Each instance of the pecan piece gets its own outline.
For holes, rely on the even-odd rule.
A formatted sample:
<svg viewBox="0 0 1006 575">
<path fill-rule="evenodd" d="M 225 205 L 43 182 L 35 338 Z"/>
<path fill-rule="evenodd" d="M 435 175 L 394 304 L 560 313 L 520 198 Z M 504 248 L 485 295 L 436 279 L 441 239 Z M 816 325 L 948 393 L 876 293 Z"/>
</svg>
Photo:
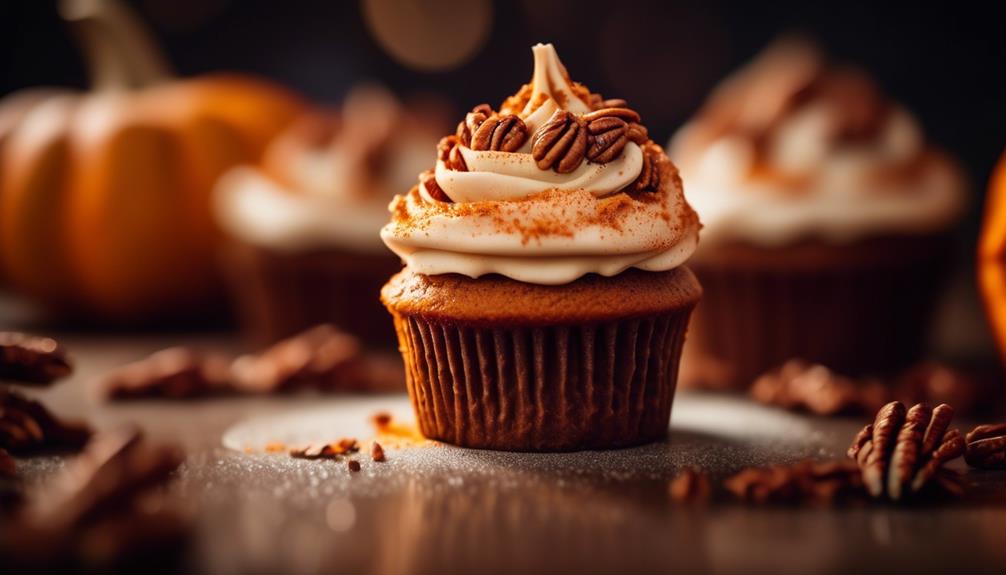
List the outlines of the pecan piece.
<svg viewBox="0 0 1006 575">
<path fill-rule="evenodd" d="M 53 416 L 42 404 L 27 398 L 11 390 L 0 388 L 0 448 L 16 453 L 35 453 L 53 449 L 81 449 L 90 437 L 91 432 L 86 426 L 62 421 Z"/>
<path fill-rule="evenodd" d="M 291 449 L 289 453 L 291 457 L 302 459 L 338 459 L 342 457 L 359 451 L 359 446 L 357 440 L 352 438 L 344 438 L 335 442 L 327 443 L 313 443 Z"/>
<path fill-rule="evenodd" d="M 467 171 L 467 167 L 465 163 L 459 147 L 459 138 L 456 136 L 446 136 L 440 140 L 437 147 L 438 155 L 438 160 L 443 162 L 448 169 L 459 171 Z"/>
<path fill-rule="evenodd" d="M 386 461 L 386 456 L 383 447 L 376 441 L 372 443 L 371 450 L 371 457 L 373 461 L 378 462 L 382 462 Z"/>
<path fill-rule="evenodd" d="M 52 338 L 33 336 L 16 332 L 0 332 L 0 380 L 9 380 L 22 383 L 47 384 L 69 375 L 72 371 L 72 366 L 63 347 Z"/>
<path fill-rule="evenodd" d="M 669 486 L 669 494 L 672 501 L 679 504 L 694 503 L 703 503 L 709 500 L 711 495 L 711 486 L 708 474 L 696 468 L 689 467 L 681 471 L 671 482 Z"/>
<path fill-rule="evenodd" d="M 175 347 L 156 352 L 146 358 L 119 368 L 106 375 L 102 381 L 102 388 L 106 396 L 112 399 L 161 398 L 182 399 L 224 394 L 232 391 L 229 372 L 229 362 L 221 357 L 203 354 L 185 347 Z"/>
<path fill-rule="evenodd" d="M 940 486 L 943 482 L 936 477 L 943 472 L 942 465 L 964 453 L 964 443 L 958 430 L 947 430 L 954 410 L 944 403 L 931 410 L 926 404 L 919 404 L 906 411 L 904 405 L 896 401 L 882 407 L 874 421 L 857 434 L 847 453 L 861 469 L 864 482 L 871 496 L 877 498 L 885 495 L 895 501 L 903 499 L 907 493 L 918 493 L 929 484 L 931 479 L 937 478 L 936 485 Z"/>
<path fill-rule="evenodd" d="M 191 533 L 191 525 L 186 515 L 169 507 L 170 497 L 162 488 L 182 462 L 182 452 L 173 446 L 153 444 L 144 440 L 135 427 L 99 434 L 88 444 L 87 449 L 41 489 L 18 518 L 16 528 L 8 532 L 10 548 L 14 553 L 13 559 L 27 571 L 77 572 L 82 564 L 97 572 L 130 572 L 148 569 L 152 553 L 161 561 L 171 561 L 181 556 Z"/>
<path fill-rule="evenodd" d="M 426 190 L 429 195 L 436 200 L 444 202 L 451 203 L 452 201 L 437 183 L 434 170 L 429 170 L 419 175 L 420 183 Z"/>
<path fill-rule="evenodd" d="M 537 130 L 532 139 L 532 155 L 540 169 L 544 170 L 553 169 L 559 173 L 568 173 L 573 171 L 583 162 L 587 149 L 587 129 L 582 119 L 565 110 L 557 110 L 544 125 Z"/>
<path fill-rule="evenodd" d="M 624 120 L 616 117 L 607 116 L 599 118 L 587 123 L 587 129 L 590 135 L 589 145 L 586 155 L 588 160 L 595 163 L 607 163 L 621 155 L 628 140 L 627 136 L 628 126 Z"/>
<path fill-rule="evenodd" d="M 748 503 L 763 504 L 769 503 L 784 504 L 810 503 L 815 504 L 829 504 L 839 500 L 854 499 L 864 495 L 860 472 L 855 463 L 850 461 L 832 461 L 828 462 L 803 461 L 790 465 L 781 465 L 762 468 L 746 468 L 724 481 L 725 488 L 739 499 Z"/>
<path fill-rule="evenodd" d="M 1006 468 L 1006 423 L 979 425 L 967 434 L 966 439 L 965 461 L 973 467 L 982 468 Z"/>
<path fill-rule="evenodd" d="M 518 116 L 510 114 L 503 116 L 492 116 L 484 120 L 472 133 L 470 146 L 472 150 L 487 150 L 509 152 L 516 152 L 528 138 L 528 130 L 525 124 Z"/>
</svg>

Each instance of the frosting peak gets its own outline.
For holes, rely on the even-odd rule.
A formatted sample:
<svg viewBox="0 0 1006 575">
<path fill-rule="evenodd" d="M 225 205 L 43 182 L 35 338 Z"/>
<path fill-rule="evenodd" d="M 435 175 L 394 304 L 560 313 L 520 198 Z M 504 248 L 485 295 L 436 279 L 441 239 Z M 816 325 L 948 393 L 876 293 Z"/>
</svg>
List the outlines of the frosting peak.
<svg viewBox="0 0 1006 575">
<path fill-rule="evenodd" d="M 494 111 L 488 104 L 479 105 L 466 115 L 454 135 L 441 139 L 435 168 L 421 175 L 420 184 L 391 203 L 392 220 L 381 232 L 382 240 L 416 272 L 427 274 L 458 273 L 474 277 L 495 272 L 528 283 L 557 284 L 570 282 L 589 272 L 611 277 L 630 267 L 661 272 L 682 264 L 697 246 L 698 219 L 685 201 L 676 169 L 649 137 L 638 116 L 624 101 L 606 100 L 571 80 L 551 43 L 533 46 L 534 68 L 533 79 Z"/>
<path fill-rule="evenodd" d="M 591 107 L 578 96 L 572 89 L 572 84 L 567 71 L 561 62 L 553 45 L 538 43 L 532 49 L 534 60 L 534 71 L 531 84 L 531 95 L 520 115 L 525 120 L 545 102 L 551 100 L 554 106 L 577 114 L 583 114 L 591 111 Z"/>
</svg>

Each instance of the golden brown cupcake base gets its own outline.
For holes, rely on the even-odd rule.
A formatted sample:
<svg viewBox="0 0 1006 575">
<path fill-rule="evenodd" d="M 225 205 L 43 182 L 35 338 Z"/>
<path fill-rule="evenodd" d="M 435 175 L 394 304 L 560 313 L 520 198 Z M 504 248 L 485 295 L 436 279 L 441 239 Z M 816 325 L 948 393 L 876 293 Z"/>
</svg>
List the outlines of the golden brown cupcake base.
<svg viewBox="0 0 1006 575">
<path fill-rule="evenodd" d="M 740 244 L 721 246 L 692 260 L 692 266 L 703 283 L 704 297 L 693 318 L 691 339 L 684 352 L 689 372 L 698 371 L 688 385 L 717 388 L 747 389 L 757 376 L 795 357 L 821 364 L 846 375 L 882 375 L 897 372 L 919 358 L 924 348 L 935 301 L 949 260 L 952 241 L 946 236 L 926 237 L 878 238 L 838 247 L 814 241 L 775 250 Z"/>
<path fill-rule="evenodd" d="M 406 366 L 408 389 L 424 436 L 468 447 L 520 451 L 562 451 L 635 445 L 665 437 L 688 319 L 703 290 L 687 267 L 659 273 L 630 270 L 611 278 L 589 275 L 563 287 L 528 284 L 490 275 L 476 280 L 457 275 L 426 276 L 406 270 L 393 277 L 382 292 L 382 299 L 392 314 Z"/>
</svg>

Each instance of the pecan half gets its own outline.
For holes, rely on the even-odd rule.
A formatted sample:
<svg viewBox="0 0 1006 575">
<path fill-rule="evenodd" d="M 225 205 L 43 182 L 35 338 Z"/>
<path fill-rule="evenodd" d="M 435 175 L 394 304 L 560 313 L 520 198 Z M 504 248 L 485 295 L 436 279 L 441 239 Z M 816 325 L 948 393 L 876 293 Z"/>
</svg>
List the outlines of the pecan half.
<svg viewBox="0 0 1006 575">
<path fill-rule="evenodd" d="M 964 443 L 957 429 L 947 431 L 954 409 L 944 403 L 933 409 L 920 403 L 906 411 L 904 405 L 896 401 L 883 406 L 872 423 L 866 426 L 858 433 L 847 452 L 848 456 L 855 461 L 862 471 L 863 481 L 872 497 L 879 498 L 885 495 L 895 501 L 902 499 L 906 494 L 919 492 L 935 477 L 942 472 L 942 466 L 948 461 L 960 456 L 964 451 Z"/>
<path fill-rule="evenodd" d="M 438 160 L 442 161 L 448 169 L 459 171 L 467 171 L 467 167 L 459 148 L 459 138 L 456 136 L 446 136 L 440 140 L 437 147 L 438 155 Z"/>
<path fill-rule="evenodd" d="M 36 453 L 53 449 L 80 449 L 89 439 L 91 432 L 86 426 L 61 421 L 54 416 L 40 403 L 23 396 L 11 390 L 0 388 L 0 448 L 15 453 Z"/>
<path fill-rule="evenodd" d="M 762 468 L 746 468 L 724 481 L 724 487 L 737 498 L 745 502 L 757 504 L 798 504 L 802 503 L 817 504 L 828 504 L 838 501 L 865 497 L 859 467 L 852 461 L 832 461 L 828 462 L 802 461 L 791 465 L 781 465 Z"/>
<path fill-rule="evenodd" d="M 588 160 L 595 163 L 607 163 L 621 155 L 628 141 L 627 136 L 628 124 L 620 118 L 608 116 L 599 118 L 587 123 L 587 129 L 590 135 L 589 145 L 586 155 Z"/>
<path fill-rule="evenodd" d="M 439 201 L 451 203 L 452 201 L 438 184 L 433 170 L 429 170 L 419 175 L 420 183 L 426 190 L 430 196 Z"/>
<path fill-rule="evenodd" d="M 503 116 L 493 115 L 483 121 L 472 133 L 470 146 L 472 150 L 487 150 L 509 152 L 516 152 L 528 138 L 528 130 L 524 122 L 517 116 L 512 114 Z"/>
<path fill-rule="evenodd" d="M 671 500 L 676 503 L 683 504 L 704 503 L 710 499 L 712 490 L 708 474 L 696 468 L 689 467 L 681 471 L 671 482 L 668 489 Z"/>
<path fill-rule="evenodd" d="M 1006 468 L 1006 423 L 979 425 L 967 434 L 966 439 L 965 461 L 973 467 L 1002 469 Z"/>
<path fill-rule="evenodd" d="M 106 375 L 102 380 L 102 389 L 107 397 L 117 400 L 156 397 L 176 399 L 182 399 L 224 394 L 233 391 L 230 380 L 228 360 L 222 357 L 206 355 L 185 347 L 174 347 L 157 352 L 146 358 L 119 368 Z"/>
<path fill-rule="evenodd" d="M 24 383 L 47 384 L 69 375 L 72 371 L 72 366 L 63 347 L 52 338 L 33 336 L 16 332 L 0 332 L 0 380 L 8 380 Z"/>
<path fill-rule="evenodd" d="M 583 121 L 575 115 L 565 110 L 557 110 L 544 125 L 537 130 L 532 139 L 532 155 L 540 169 L 544 170 L 553 169 L 559 173 L 568 173 L 574 171 L 584 160 L 587 149 L 587 129 Z"/>
<path fill-rule="evenodd" d="M 484 103 L 473 108 L 457 126 L 456 137 L 463 145 L 470 146 L 473 135 L 484 121 L 495 114 L 489 104 Z"/>
<path fill-rule="evenodd" d="M 631 185 L 633 190 L 641 192 L 650 192 L 658 190 L 660 186 L 660 167 L 663 153 L 659 147 L 654 144 L 648 144 L 643 147 L 643 162 L 640 173 L 635 182 Z"/>
<path fill-rule="evenodd" d="M 627 123 L 640 122 L 640 117 L 638 113 L 631 109 L 626 107 L 606 107 L 586 113 L 582 117 L 583 121 L 588 123 L 601 118 L 612 117 L 621 119 Z"/>
</svg>

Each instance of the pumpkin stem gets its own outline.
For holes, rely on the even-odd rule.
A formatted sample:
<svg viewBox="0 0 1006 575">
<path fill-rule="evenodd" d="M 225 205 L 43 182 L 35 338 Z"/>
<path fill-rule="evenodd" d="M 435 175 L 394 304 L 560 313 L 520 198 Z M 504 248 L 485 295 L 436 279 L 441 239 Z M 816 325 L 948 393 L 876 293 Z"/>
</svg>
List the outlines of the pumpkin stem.
<svg viewBox="0 0 1006 575">
<path fill-rule="evenodd" d="M 88 66 L 93 89 L 104 90 L 138 88 L 168 80 L 173 75 L 168 64 L 146 28 L 136 14 L 118 0 L 60 0 L 59 10 L 63 19 L 70 23 L 79 38 Z"/>
</svg>

